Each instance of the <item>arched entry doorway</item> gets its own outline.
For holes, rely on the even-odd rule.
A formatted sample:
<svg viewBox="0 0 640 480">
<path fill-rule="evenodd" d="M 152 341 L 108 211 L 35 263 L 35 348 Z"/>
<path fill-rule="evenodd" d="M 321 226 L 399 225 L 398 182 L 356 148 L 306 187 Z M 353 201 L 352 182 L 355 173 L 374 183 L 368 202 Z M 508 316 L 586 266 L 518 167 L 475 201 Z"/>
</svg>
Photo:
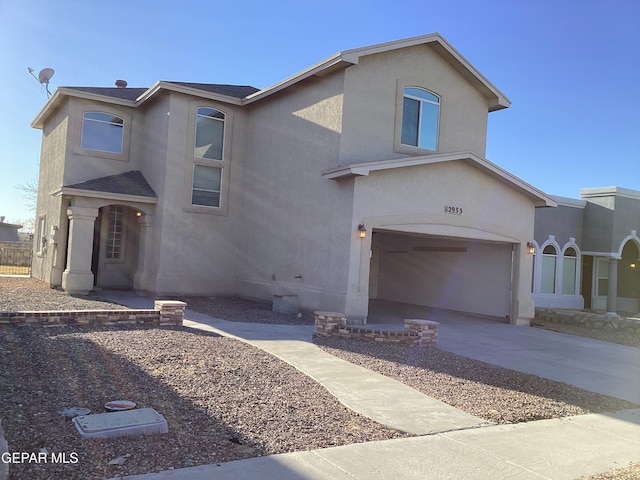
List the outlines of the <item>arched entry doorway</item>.
<svg viewBox="0 0 640 480">
<path fill-rule="evenodd" d="M 618 281 L 617 286 L 618 310 L 625 312 L 636 312 L 640 311 L 640 245 L 633 239 L 627 240 L 622 249 L 621 258 L 618 263 Z"/>
<path fill-rule="evenodd" d="M 138 219 L 140 212 L 133 208 L 120 204 L 113 204 L 100 207 L 94 224 L 91 268 L 94 278 L 94 286 L 106 288 L 129 289 L 133 288 L 134 278 L 138 265 L 138 257 L 140 237 L 140 231 Z"/>
</svg>

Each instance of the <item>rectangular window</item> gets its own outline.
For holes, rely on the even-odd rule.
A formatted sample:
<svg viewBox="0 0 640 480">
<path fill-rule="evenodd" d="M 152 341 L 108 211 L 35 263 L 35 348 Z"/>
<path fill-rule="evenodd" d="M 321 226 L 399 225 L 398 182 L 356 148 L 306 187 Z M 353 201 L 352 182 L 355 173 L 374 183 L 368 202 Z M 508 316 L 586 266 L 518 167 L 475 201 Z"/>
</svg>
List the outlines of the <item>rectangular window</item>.
<svg viewBox="0 0 640 480">
<path fill-rule="evenodd" d="M 556 255 L 546 255 L 542 254 L 542 264 L 541 269 L 542 273 L 541 278 L 541 293 L 551 294 L 555 293 L 556 262 Z"/>
<path fill-rule="evenodd" d="M 599 258 L 597 264 L 598 269 L 597 286 L 597 295 L 602 296 L 608 296 L 608 274 L 609 264 L 608 260 L 603 258 Z"/>
<path fill-rule="evenodd" d="M 567 295 L 576 295 L 576 277 L 577 257 L 566 257 L 566 255 L 563 259 L 563 273 L 562 290 L 562 294 Z"/>
<path fill-rule="evenodd" d="M 46 241 L 46 216 L 42 216 L 38 218 L 37 241 L 37 247 L 36 252 L 42 252 L 44 248 Z"/>
<path fill-rule="evenodd" d="M 192 204 L 213 207 L 220 207 L 220 200 L 221 178 L 222 169 L 220 168 L 196 164 L 194 165 L 192 195 Z"/>
<path fill-rule="evenodd" d="M 401 139 L 402 144 L 414 146 L 418 146 L 418 122 L 420 106 L 418 101 L 410 98 L 404 97 L 403 102 L 402 136 Z"/>
<path fill-rule="evenodd" d="M 121 258 L 123 233 L 123 221 L 124 211 L 123 207 L 117 206 L 110 207 L 106 250 L 106 258 L 111 259 L 117 259 Z"/>
</svg>

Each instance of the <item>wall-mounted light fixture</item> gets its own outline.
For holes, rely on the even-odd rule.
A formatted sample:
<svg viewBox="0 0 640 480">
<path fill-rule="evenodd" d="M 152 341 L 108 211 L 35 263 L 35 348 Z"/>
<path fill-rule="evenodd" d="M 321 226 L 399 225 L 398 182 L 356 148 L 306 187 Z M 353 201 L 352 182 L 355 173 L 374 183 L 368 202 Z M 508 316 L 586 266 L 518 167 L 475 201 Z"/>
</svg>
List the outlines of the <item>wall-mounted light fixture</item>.
<svg viewBox="0 0 640 480">
<path fill-rule="evenodd" d="M 135 214 L 137 217 L 141 217 L 143 214 L 142 212 L 138 211 L 137 210 Z"/>
<path fill-rule="evenodd" d="M 358 230 L 358 237 L 362 239 L 366 238 L 366 232 L 367 232 L 365 227 L 363 224 L 359 224 L 357 228 Z"/>
<path fill-rule="evenodd" d="M 528 253 L 530 254 L 534 254 L 535 252 L 535 246 L 531 241 L 527 242 Z"/>
</svg>

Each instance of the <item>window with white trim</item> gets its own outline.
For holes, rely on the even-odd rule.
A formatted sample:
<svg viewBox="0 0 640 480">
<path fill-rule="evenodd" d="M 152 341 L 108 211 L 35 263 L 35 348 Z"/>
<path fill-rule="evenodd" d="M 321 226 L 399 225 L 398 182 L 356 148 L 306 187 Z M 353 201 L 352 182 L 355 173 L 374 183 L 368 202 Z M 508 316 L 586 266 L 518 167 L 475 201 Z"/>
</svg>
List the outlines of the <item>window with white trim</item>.
<svg viewBox="0 0 640 480">
<path fill-rule="evenodd" d="M 46 244 L 46 216 L 43 215 L 38 218 L 37 239 L 37 244 L 36 253 L 42 253 Z"/>
<path fill-rule="evenodd" d="M 576 293 L 577 260 L 577 251 L 572 247 L 570 247 L 565 250 L 563 257 L 562 286 L 562 295 L 575 295 Z"/>
<path fill-rule="evenodd" d="M 195 163 L 193 172 L 192 193 L 192 197 L 191 201 L 192 205 L 196 205 L 214 207 L 220 207 L 221 178 L 222 174 L 222 168 L 214 167 Z"/>
<path fill-rule="evenodd" d="M 195 158 L 199 158 L 222 161 L 223 157 L 223 145 L 225 122 L 225 115 L 218 110 L 210 107 L 199 107 L 196 111 L 196 126 L 194 152 Z"/>
<path fill-rule="evenodd" d="M 541 293 L 551 294 L 555 293 L 556 277 L 557 255 L 556 248 L 552 245 L 547 245 L 543 250 L 542 254 L 541 277 Z"/>
<path fill-rule="evenodd" d="M 122 254 L 123 236 L 123 232 L 124 208 L 120 206 L 111 206 L 109 211 L 108 227 L 105 258 L 110 259 L 120 259 Z"/>
<path fill-rule="evenodd" d="M 597 295 L 602 296 L 608 296 L 609 272 L 609 258 L 598 258 L 597 263 Z"/>
<path fill-rule="evenodd" d="M 81 148 L 117 154 L 123 154 L 124 123 L 124 119 L 113 114 L 102 112 L 83 112 L 83 118 L 81 140 Z"/>
<path fill-rule="evenodd" d="M 401 144 L 411 146 L 432 150 L 437 150 L 440 98 L 434 94 L 424 89 L 415 87 L 404 87 L 403 102 L 401 136 Z"/>
</svg>

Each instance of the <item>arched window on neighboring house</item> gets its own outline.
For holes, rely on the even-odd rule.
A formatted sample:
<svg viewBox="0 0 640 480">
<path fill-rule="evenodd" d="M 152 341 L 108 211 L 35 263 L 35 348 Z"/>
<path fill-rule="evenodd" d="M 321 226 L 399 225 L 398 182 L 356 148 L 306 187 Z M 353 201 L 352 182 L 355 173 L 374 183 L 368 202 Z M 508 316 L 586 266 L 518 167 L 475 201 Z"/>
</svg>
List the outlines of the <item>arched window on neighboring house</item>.
<svg viewBox="0 0 640 480">
<path fill-rule="evenodd" d="M 562 286 L 562 295 L 575 295 L 576 293 L 577 258 L 577 251 L 572 247 L 570 247 L 565 250 L 563 257 Z"/>
<path fill-rule="evenodd" d="M 552 245 L 548 245 L 544 247 L 542 254 L 541 277 L 541 293 L 551 294 L 555 293 L 557 261 L 557 253 L 556 248 Z"/>
</svg>

